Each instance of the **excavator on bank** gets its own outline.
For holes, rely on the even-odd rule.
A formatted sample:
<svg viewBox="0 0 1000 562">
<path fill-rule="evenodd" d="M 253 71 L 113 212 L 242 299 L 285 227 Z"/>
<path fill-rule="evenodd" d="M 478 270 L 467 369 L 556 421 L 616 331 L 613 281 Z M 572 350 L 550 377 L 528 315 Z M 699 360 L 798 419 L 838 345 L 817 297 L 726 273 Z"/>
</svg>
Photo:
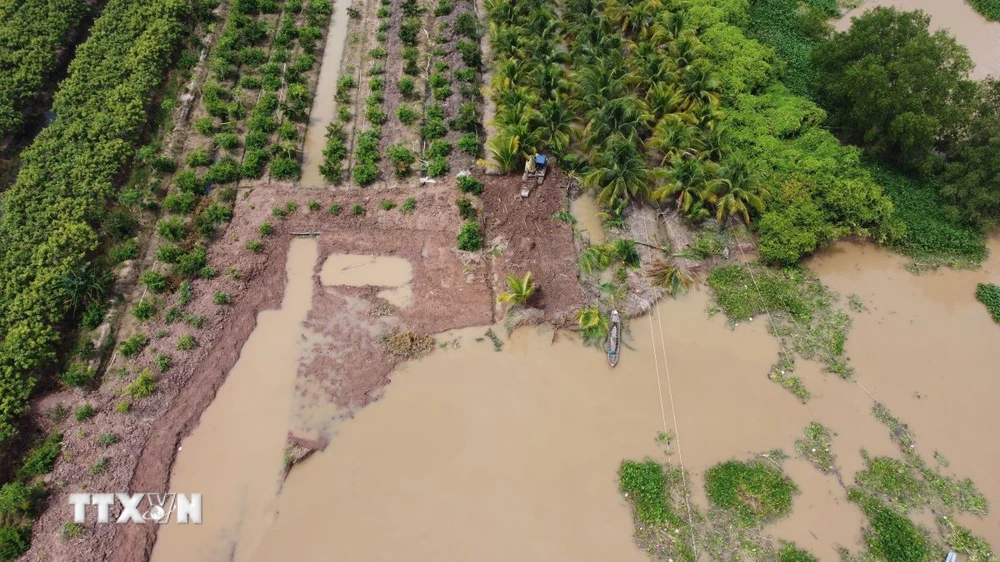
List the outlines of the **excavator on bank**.
<svg viewBox="0 0 1000 562">
<path fill-rule="evenodd" d="M 548 169 L 549 158 L 545 155 L 537 153 L 527 159 L 522 177 L 522 186 L 520 194 L 522 198 L 527 198 L 534 187 L 541 186 L 545 179 Z"/>
</svg>

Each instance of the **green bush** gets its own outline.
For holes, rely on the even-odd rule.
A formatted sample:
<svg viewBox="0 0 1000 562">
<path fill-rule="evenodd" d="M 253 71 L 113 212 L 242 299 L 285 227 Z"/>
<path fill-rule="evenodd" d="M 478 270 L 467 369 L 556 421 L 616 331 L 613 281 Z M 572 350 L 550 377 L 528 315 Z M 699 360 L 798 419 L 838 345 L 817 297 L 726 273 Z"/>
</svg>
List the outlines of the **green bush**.
<svg viewBox="0 0 1000 562">
<path fill-rule="evenodd" d="M 415 210 L 416 206 L 416 199 L 411 197 L 406 199 L 400 209 L 401 213 L 407 214 L 411 213 Z"/>
<path fill-rule="evenodd" d="M 240 165 L 234 160 L 230 158 L 224 158 L 211 166 L 208 171 L 205 177 L 209 181 L 216 184 L 223 184 L 235 182 L 240 178 L 241 170 Z"/>
<path fill-rule="evenodd" d="M 63 383 L 70 387 L 81 388 L 89 386 L 95 381 L 97 375 L 96 371 L 87 367 L 86 364 L 77 362 L 71 364 L 64 374 L 60 378 Z"/>
<path fill-rule="evenodd" d="M 88 420 L 96 415 L 96 411 L 93 406 L 88 403 L 76 409 L 75 414 L 75 418 L 77 422 L 83 422 Z"/>
<path fill-rule="evenodd" d="M 476 251 L 481 250 L 484 240 L 478 224 L 470 221 L 465 221 L 461 227 L 457 239 L 458 249 L 464 251 Z"/>
<path fill-rule="evenodd" d="M 359 216 L 364 215 L 366 211 L 364 206 L 360 204 L 354 204 L 351 209 L 351 214 L 355 216 Z"/>
<path fill-rule="evenodd" d="M 796 485 L 776 467 L 759 461 L 746 462 L 728 461 L 711 467 L 705 474 L 705 487 L 709 500 L 715 505 L 729 512 L 742 524 L 755 526 L 785 515 L 791 511 L 792 496 L 798 491 Z"/>
<path fill-rule="evenodd" d="M 97 444 L 103 447 L 108 447 L 118 442 L 119 439 L 117 435 L 113 433 L 102 433 L 97 437 L 96 442 Z"/>
<path fill-rule="evenodd" d="M 193 349 L 196 347 L 197 343 L 195 339 L 192 335 L 188 334 L 183 334 L 178 340 L 176 347 L 178 350 L 185 351 Z"/>
<path fill-rule="evenodd" d="M 187 214 L 194 210 L 196 203 L 196 197 L 193 193 L 187 192 L 173 193 L 166 196 L 162 204 L 163 209 L 170 213 L 179 214 Z"/>
<path fill-rule="evenodd" d="M 396 203 L 394 201 L 386 199 L 380 200 L 380 206 L 383 210 L 388 211 L 396 207 Z"/>
<path fill-rule="evenodd" d="M 987 19 L 995 21 L 1000 21 L 1000 0 L 969 0 L 970 4 Z"/>
<path fill-rule="evenodd" d="M 45 496 L 45 489 L 41 486 L 31 486 L 15 481 L 3 485 L 0 489 L 0 520 L 11 520 L 21 517 L 32 517 L 37 515 L 42 500 Z"/>
<path fill-rule="evenodd" d="M 214 136 L 214 141 L 216 145 L 226 150 L 233 150 L 239 147 L 240 141 L 238 136 L 232 133 L 219 133 Z"/>
<path fill-rule="evenodd" d="M 294 159 L 285 157 L 278 157 L 271 161 L 270 168 L 270 174 L 272 178 L 282 180 L 298 180 L 301 174 L 301 170 L 298 163 Z"/>
<path fill-rule="evenodd" d="M 662 466 L 653 460 L 648 460 L 641 463 L 633 461 L 626 461 L 622 463 L 619 473 L 621 491 L 629 495 L 635 505 L 636 515 L 641 521 L 648 525 L 661 525 L 667 521 L 669 510 L 666 502 L 665 493 L 666 479 Z"/>
<path fill-rule="evenodd" d="M 466 133 L 461 137 L 457 143 L 458 149 L 472 157 L 479 157 L 481 153 L 481 145 L 478 136 L 474 133 Z"/>
<path fill-rule="evenodd" d="M 160 372 L 166 372 L 171 368 L 172 364 L 172 359 L 169 355 L 160 353 L 156 356 L 154 361 L 157 367 Z"/>
<path fill-rule="evenodd" d="M 7 524 L 2 524 L 0 527 L 0 560 L 9 561 L 16 560 L 30 548 L 32 528 L 30 524 L 21 525 Z"/>
<path fill-rule="evenodd" d="M 483 192 L 484 186 L 483 182 L 470 175 L 464 175 L 457 178 L 458 187 L 461 192 L 478 196 Z"/>
<path fill-rule="evenodd" d="M 143 298 L 133 309 L 132 313 L 134 317 L 141 321 L 145 321 L 148 320 L 154 316 L 156 312 L 156 306 L 150 301 Z"/>
<path fill-rule="evenodd" d="M 212 161 L 211 155 L 203 148 L 196 148 L 196 149 L 188 153 L 185 158 L 186 164 L 190 167 L 201 167 L 210 165 Z"/>
<path fill-rule="evenodd" d="M 849 499 L 859 504 L 870 522 L 865 534 L 865 540 L 872 554 L 880 560 L 889 560 L 895 562 L 922 562 L 928 559 L 930 546 L 924 536 L 910 520 L 888 508 L 877 499 L 863 493 L 853 488 L 848 495 Z"/>
<path fill-rule="evenodd" d="M 182 218 L 176 217 L 172 217 L 165 219 L 161 219 L 156 226 L 157 233 L 166 239 L 172 242 L 178 242 L 183 240 L 187 235 L 187 227 Z"/>
<path fill-rule="evenodd" d="M 466 198 L 461 198 L 456 200 L 456 206 L 458 207 L 460 216 L 466 220 L 470 220 L 476 218 L 477 212 L 471 200 Z"/>
<path fill-rule="evenodd" d="M 336 203 L 333 203 L 329 208 L 329 213 L 334 216 L 336 216 L 340 214 L 342 209 L 341 205 Z"/>
<path fill-rule="evenodd" d="M 412 165 L 416 162 L 416 158 L 415 154 L 401 143 L 397 143 L 387 147 L 387 151 L 389 159 L 393 166 L 395 176 L 398 178 L 403 178 L 409 175 L 412 171 Z"/>
<path fill-rule="evenodd" d="M 18 479 L 27 480 L 51 472 L 61 452 L 63 434 L 58 432 L 53 432 L 47 436 L 44 440 L 29 451 L 24 460 L 18 472 Z"/>
<path fill-rule="evenodd" d="M 981 283 L 977 285 L 976 296 L 977 300 L 984 304 L 995 322 L 1000 324 L 1000 286 L 990 283 Z"/>
<path fill-rule="evenodd" d="M 363 186 L 373 183 L 378 177 L 378 167 L 376 163 L 366 162 L 357 165 L 353 168 L 352 175 L 354 181 Z"/>
<path fill-rule="evenodd" d="M 449 142 L 441 138 L 430 143 L 425 155 L 429 158 L 443 158 L 451 154 L 454 146 Z"/>
<path fill-rule="evenodd" d="M 396 114 L 401 123 L 408 126 L 416 122 L 419 115 L 414 109 L 407 105 L 402 105 L 397 108 Z"/>
<path fill-rule="evenodd" d="M 167 289 L 168 285 L 167 278 L 157 271 L 150 270 L 147 271 L 141 276 L 140 281 L 147 287 L 149 291 L 155 294 L 163 293 Z"/>
<path fill-rule="evenodd" d="M 438 177 L 447 174 L 450 169 L 447 159 L 444 157 L 436 157 L 429 161 L 426 172 L 429 177 Z"/>
<path fill-rule="evenodd" d="M 400 93 L 405 97 L 411 99 L 414 97 L 415 91 L 415 80 L 409 76 L 402 76 L 398 82 L 398 88 Z"/>
<path fill-rule="evenodd" d="M 200 134 L 207 137 L 212 135 L 214 131 L 214 120 L 210 117 L 202 117 L 193 122 L 193 128 Z"/>
<path fill-rule="evenodd" d="M 216 292 L 213 296 L 213 300 L 214 304 L 219 305 L 227 305 L 231 303 L 231 299 L 228 293 L 222 292 Z"/>
<path fill-rule="evenodd" d="M 139 400 L 150 396 L 157 391 L 156 377 L 147 369 L 144 369 L 134 380 L 123 388 L 123 393 L 129 395 L 132 399 Z"/>
<path fill-rule="evenodd" d="M 119 344 L 119 350 L 122 355 L 127 358 L 130 358 L 136 355 L 142 351 L 148 343 L 148 338 L 143 334 L 137 332 Z"/>
<path fill-rule="evenodd" d="M 188 170 L 183 170 L 174 175 L 174 183 L 182 192 L 200 195 L 205 192 L 205 181 L 197 176 L 194 171 Z"/>
<path fill-rule="evenodd" d="M 246 249 L 254 253 L 260 253 L 263 249 L 263 243 L 259 240 L 250 240 L 245 245 Z"/>
</svg>

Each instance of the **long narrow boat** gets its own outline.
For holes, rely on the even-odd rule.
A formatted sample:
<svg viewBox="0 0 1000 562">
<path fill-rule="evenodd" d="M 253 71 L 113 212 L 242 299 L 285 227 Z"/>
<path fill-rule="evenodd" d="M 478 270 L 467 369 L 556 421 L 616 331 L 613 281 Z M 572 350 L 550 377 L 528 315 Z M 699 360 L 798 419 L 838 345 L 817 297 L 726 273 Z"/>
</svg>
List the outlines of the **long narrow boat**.
<svg viewBox="0 0 1000 562">
<path fill-rule="evenodd" d="M 608 357 L 608 361 L 611 367 L 616 366 L 620 357 L 619 353 L 620 349 L 621 323 L 620 316 L 617 310 L 613 310 L 611 314 L 610 325 L 606 345 Z"/>
</svg>

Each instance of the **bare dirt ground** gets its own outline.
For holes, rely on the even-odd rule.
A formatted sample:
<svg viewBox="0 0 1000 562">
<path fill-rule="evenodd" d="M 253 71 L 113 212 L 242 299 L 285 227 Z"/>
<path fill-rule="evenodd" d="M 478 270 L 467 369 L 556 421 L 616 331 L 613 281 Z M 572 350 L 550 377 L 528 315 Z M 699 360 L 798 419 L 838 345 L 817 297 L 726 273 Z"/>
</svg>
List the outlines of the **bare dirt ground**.
<svg viewBox="0 0 1000 562">
<path fill-rule="evenodd" d="M 568 208 L 567 189 L 569 180 L 559 169 L 552 169 L 541 187 L 536 187 L 527 199 L 520 198 L 521 179 L 519 175 L 485 176 L 486 187 L 481 197 L 486 218 L 486 237 L 488 249 L 494 248 L 494 285 L 502 292 L 505 277 L 509 275 L 521 276 L 531 270 L 538 290 L 529 304 L 544 309 L 546 321 L 561 323 L 585 301 L 586 296 L 577 279 L 576 252 L 572 227 L 553 217 L 557 212 Z"/>
</svg>

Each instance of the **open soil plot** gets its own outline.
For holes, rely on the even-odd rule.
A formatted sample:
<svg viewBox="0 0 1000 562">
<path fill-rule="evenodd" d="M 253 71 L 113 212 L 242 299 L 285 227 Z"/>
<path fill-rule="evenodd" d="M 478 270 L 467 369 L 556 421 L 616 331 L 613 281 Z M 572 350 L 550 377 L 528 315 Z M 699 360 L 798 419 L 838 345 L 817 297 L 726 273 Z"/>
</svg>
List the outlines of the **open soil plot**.
<svg viewBox="0 0 1000 562">
<path fill-rule="evenodd" d="M 284 262 L 292 232 L 320 232 L 321 259 L 332 253 L 398 255 L 413 264 L 413 304 L 399 308 L 394 321 L 382 321 L 372 305 L 384 305 L 378 297 L 366 297 L 364 288 L 328 288 L 317 290 L 309 323 L 321 337 L 343 352 L 332 366 L 323 359 L 302 368 L 305 375 L 335 382 L 325 398 L 335 405 L 361 405 L 376 397 L 398 358 L 385 357 L 378 332 L 396 327 L 424 333 L 491 322 L 492 294 L 485 265 L 469 265 L 471 257 L 456 251 L 454 237 L 460 221 L 452 200 L 456 189 L 448 182 L 415 192 L 416 211 L 384 210 L 373 203 L 399 192 L 374 190 L 318 193 L 295 188 L 243 190 L 237 199 L 234 217 L 224 234 L 209 248 L 208 261 L 221 272 L 217 277 L 191 281 L 193 297 L 186 305 L 175 304 L 175 296 L 161 299 L 159 308 L 177 307 L 180 319 L 163 312 L 139 327 L 139 333 L 148 334 L 145 349 L 127 361 L 120 357 L 110 372 L 120 372 L 121 377 L 107 377 L 102 388 L 84 397 L 97 411 L 84 432 L 65 432 L 62 458 L 50 478 L 60 484 L 51 494 L 50 506 L 67 506 L 66 494 L 81 488 L 99 490 L 166 490 L 179 441 L 193 429 L 240 356 L 242 346 L 256 325 L 258 312 L 279 306 L 285 286 Z M 89 518 L 78 538 L 59 539 L 66 517 L 65 509 L 49 509 L 39 519 L 29 560 L 73 559 L 134 561 L 147 559 L 155 539 L 156 526 L 97 525 Z M 146 368 L 155 379 L 155 391 L 150 397 L 135 399 L 130 412 L 115 411 L 125 395 L 124 387 Z M 65 391 L 48 397 L 37 411 L 49 411 L 58 404 L 71 409 L 85 402 L 79 391 Z M 340 304 L 361 298 L 368 302 L 357 314 L 345 313 Z M 97 434 L 115 433 L 119 440 L 106 448 L 95 443 Z M 171 357 L 171 366 L 162 373 L 156 359 L 163 354 Z M 108 457 L 106 469 L 98 472 L 88 469 L 101 457 Z M 321 195 L 320 209 L 309 211 L 310 198 Z M 260 225 L 270 223 L 275 232 L 262 238 Z M 359 341 L 350 338 L 365 329 L 371 336 Z M 351 215 L 353 205 L 364 205 L 365 214 Z M 336 215 L 328 210 L 336 204 L 344 210 Z M 225 294 L 228 304 L 220 304 L 219 294 Z M 191 336 L 193 347 L 181 343 Z"/>
<path fill-rule="evenodd" d="M 583 305 L 587 297 L 577 278 L 576 251 L 572 226 L 553 217 L 557 212 L 568 209 L 567 192 L 568 179 L 560 170 L 553 168 L 548 174 L 543 185 L 534 189 L 526 200 L 520 197 L 521 179 L 520 175 L 488 176 L 484 178 L 485 188 L 481 197 L 486 218 L 485 226 L 487 251 L 492 251 L 494 283 L 498 293 L 504 291 L 505 277 L 509 275 L 523 276 L 526 271 L 531 271 L 538 291 L 528 304 L 544 309 L 546 321 L 560 322 L 570 318 L 570 314 Z"/>
</svg>

